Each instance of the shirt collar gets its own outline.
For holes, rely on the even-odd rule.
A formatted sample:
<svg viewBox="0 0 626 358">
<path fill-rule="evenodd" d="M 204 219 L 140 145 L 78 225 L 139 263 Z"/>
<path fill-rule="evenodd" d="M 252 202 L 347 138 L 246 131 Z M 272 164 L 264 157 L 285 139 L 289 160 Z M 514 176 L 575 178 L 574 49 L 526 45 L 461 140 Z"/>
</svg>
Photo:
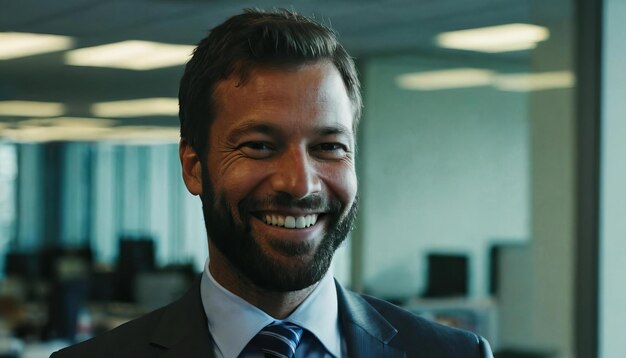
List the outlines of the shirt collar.
<svg viewBox="0 0 626 358">
<path fill-rule="evenodd" d="M 316 288 L 290 316 L 285 319 L 285 321 L 294 323 L 306 329 L 310 332 L 323 344 L 327 351 L 335 357 L 341 357 L 341 339 L 338 313 L 337 294 L 333 276 L 329 271 L 322 279 Z"/>
<path fill-rule="evenodd" d="M 276 320 L 261 310 L 221 286 L 211 275 L 207 260 L 201 281 L 201 297 L 209 328 L 215 344 L 224 357 L 236 357 L 240 354 L 251 339 L 263 328 Z M 313 334 L 333 356 L 339 357 L 341 350 L 341 340 L 339 326 L 336 288 L 332 275 L 329 271 L 317 286 L 299 307 L 288 317 L 284 321 L 296 324 L 304 328 Z"/>
</svg>

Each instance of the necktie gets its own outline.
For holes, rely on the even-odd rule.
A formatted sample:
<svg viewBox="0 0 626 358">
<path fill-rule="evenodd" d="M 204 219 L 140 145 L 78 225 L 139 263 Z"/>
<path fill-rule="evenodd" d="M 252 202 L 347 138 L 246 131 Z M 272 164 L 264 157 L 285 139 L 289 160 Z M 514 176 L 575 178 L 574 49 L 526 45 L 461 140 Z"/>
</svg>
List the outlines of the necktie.
<svg viewBox="0 0 626 358">
<path fill-rule="evenodd" d="M 263 328 L 251 341 L 250 344 L 252 344 L 263 352 L 266 358 L 291 358 L 295 356 L 295 352 L 303 331 L 301 327 L 290 323 L 283 323 L 275 322 Z"/>
</svg>

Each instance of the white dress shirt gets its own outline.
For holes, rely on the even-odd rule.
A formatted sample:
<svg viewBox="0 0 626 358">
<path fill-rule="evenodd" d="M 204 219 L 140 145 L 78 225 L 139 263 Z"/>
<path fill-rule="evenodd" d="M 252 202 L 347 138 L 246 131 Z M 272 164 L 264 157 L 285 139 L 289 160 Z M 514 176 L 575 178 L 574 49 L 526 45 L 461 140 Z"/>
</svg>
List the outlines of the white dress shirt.
<svg viewBox="0 0 626 358">
<path fill-rule="evenodd" d="M 262 357 L 262 354 L 246 348 L 249 341 L 263 328 L 274 321 L 283 322 L 290 322 L 296 324 L 305 330 L 300 342 L 296 351 L 296 358 L 304 357 L 321 358 L 341 358 L 345 353 L 345 345 L 341 335 L 337 303 L 337 294 L 334 280 L 331 273 L 327 273 L 317 286 L 296 310 L 288 317 L 283 320 L 277 320 L 251 304 L 221 286 L 211 275 L 207 261 L 201 280 L 201 294 L 202 302 L 208 321 L 208 326 L 215 352 L 217 358 L 231 358 L 240 357 L 251 358 Z"/>
</svg>

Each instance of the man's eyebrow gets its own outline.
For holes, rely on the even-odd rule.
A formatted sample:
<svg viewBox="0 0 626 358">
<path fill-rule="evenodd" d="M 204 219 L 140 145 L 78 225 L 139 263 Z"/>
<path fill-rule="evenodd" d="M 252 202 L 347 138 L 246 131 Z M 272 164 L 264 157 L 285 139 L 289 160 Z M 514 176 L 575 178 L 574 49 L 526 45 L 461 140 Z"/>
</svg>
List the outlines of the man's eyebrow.
<svg viewBox="0 0 626 358">
<path fill-rule="evenodd" d="M 351 136 L 353 135 L 352 131 L 348 128 L 342 125 L 335 125 L 331 126 L 324 126 L 316 129 L 316 133 L 319 135 L 344 135 L 352 137 Z"/>
<path fill-rule="evenodd" d="M 231 142 L 236 142 L 243 136 L 252 133 L 257 133 L 271 135 L 277 135 L 279 131 L 276 127 L 265 123 L 245 123 L 240 126 L 232 130 L 228 135 L 227 139 Z"/>
<path fill-rule="evenodd" d="M 227 140 L 232 143 L 238 142 L 241 137 L 252 133 L 265 134 L 270 136 L 277 137 L 281 135 L 281 131 L 276 125 L 266 123 L 248 122 L 250 123 L 245 123 L 232 130 L 227 136 Z M 328 126 L 323 126 L 319 127 L 314 130 L 315 135 L 321 136 L 332 135 L 343 135 L 348 137 L 352 137 L 353 133 L 349 128 L 342 125 L 330 125 Z"/>
</svg>

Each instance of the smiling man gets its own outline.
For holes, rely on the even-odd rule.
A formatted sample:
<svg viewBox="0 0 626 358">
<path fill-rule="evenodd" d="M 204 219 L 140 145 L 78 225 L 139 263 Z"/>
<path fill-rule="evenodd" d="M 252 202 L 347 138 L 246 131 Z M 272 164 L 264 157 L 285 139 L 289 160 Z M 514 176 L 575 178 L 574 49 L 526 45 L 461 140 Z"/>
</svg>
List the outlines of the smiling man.
<svg viewBox="0 0 626 358">
<path fill-rule="evenodd" d="M 232 292 L 277 317 L 285 317 L 315 288 L 315 284 L 326 274 L 334 252 L 347 235 L 355 216 L 357 187 L 354 164 L 353 106 L 347 94 L 340 73 L 330 60 L 322 60 L 291 65 L 285 68 L 251 68 L 242 80 L 241 75 L 232 76 L 219 82 L 213 91 L 217 115 L 209 130 L 209 140 L 202 160 L 188 142 L 182 140 L 180 150 L 185 182 L 191 194 L 201 195 L 209 241 L 209 270 L 214 279 Z M 280 293 L 266 304 L 250 294 L 258 287 Z M 285 298 L 294 305 L 280 303 Z"/>
<path fill-rule="evenodd" d="M 350 292 L 334 281 L 329 269 L 335 251 L 345 239 L 355 220 L 358 200 L 355 167 L 355 135 L 361 108 L 359 84 L 353 62 L 330 29 L 312 20 L 288 11 L 246 11 L 213 29 L 199 44 L 187 66 L 180 87 L 181 142 L 179 150 L 184 181 L 189 191 L 201 198 L 208 237 L 209 259 L 201 278 L 180 300 L 96 338 L 56 353 L 54 357 L 435 357 L 491 357 L 489 346 L 481 337 L 424 320 L 386 302 Z"/>
</svg>

